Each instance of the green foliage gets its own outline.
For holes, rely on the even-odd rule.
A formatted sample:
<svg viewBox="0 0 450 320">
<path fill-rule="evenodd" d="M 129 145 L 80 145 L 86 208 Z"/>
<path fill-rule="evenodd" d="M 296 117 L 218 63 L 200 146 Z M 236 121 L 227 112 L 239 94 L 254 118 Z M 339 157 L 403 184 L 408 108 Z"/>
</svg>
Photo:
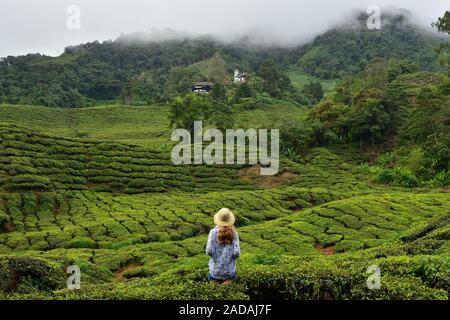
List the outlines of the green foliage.
<svg viewBox="0 0 450 320">
<path fill-rule="evenodd" d="M 226 63 L 219 52 L 218 52 L 214 54 L 214 55 L 211 59 L 211 73 L 209 77 L 213 82 L 221 84 L 228 79 L 227 78 Z"/>
<path fill-rule="evenodd" d="M 417 70 L 430 67 L 435 57 L 427 51 L 434 40 L 411 29 L 399 31 L 400 17 L 378 32 L 362 30 L 335 30 L 317 39 L 313 45 L 300 48 L 270 50 L 220 44 L 209 40 L 171 41 L 155 44 L 113 42 L 70 48 L 62 57 L 54 58 L 33 55 L 19 58 L 10 57 L 0 63 L 0 95 L 4 101 L 76 106 L 120 98 L 124 104 L 139 105 L 175 100 L 172 106 L 125 107 L 115 106 L 69 110 L 0 105 L 0 294 L 0 299 L 412 299 L 449 299 L 448 262 L 450 232 L 448 216 L 449 194 L 433 187 L 449 185 L 447 78 L 436 73 Z M 280 128 L 282 157 L 280 173 L 273 177 L 259 177 L 257 167 L 225 166 L 173 166 L 170 160 L 170 131 L 167 125 L 169 112 L 174 126 L 191 129 L 193 120 L 204 120 L 209 127 Z M 207 282 L 207 257 L 204 253 L 207 232 L 213 227 L 212 215 L 224 206 L 236 213 L 243 256 L 238 260 L 238 279 L 232 286 L 217 286 Z M 70 291 L 65 288 L 65 267 L 76 263 L 82 270 L 82 291 Z M 249 71 L 252 76 L 232 93 L 234 86 L 222 85 L 235 66 Z M 376 264 L 382 268 L 382 289 L 367 290 L 367 266 Z M 211 96 L 188 94 L 193 81 L 216 79 Z M 331 79 L 350 73 L 332 92 L 337 81 L 321 81 L 290 65 L 299 58 L 298 65 L 310 74 Z M 322 101 L 312 108 L 303 107 L 310 100 Z M 237 103 L 232 107 L 227 104 L 227 95 Z M 375 174 L 380 184 L 372 183 Z"/>
<path fill-rule="evenodd" d="M 281 97 L 283 93 L 288 92 L 293 90 L 293 88 L 289 77 L 280 71 L 274 60 L 269 58 L 262 64 L 259 71 L 259 75 L 262 79 L 262 91 L 268 93 L 271 97 L 275 97 L 277 98 Z"/>
<path fill-rule="evenodd" d="M 250 86 L 247 82 L 243 82 L 245 83 L 240 84 L 237 89 L 234 98 L 235 101 L 238 102 L 242 99 L 246 98 L 250 98 L 254 96 L 254 95 Z"/>
<path fill-rule="evenodd" d="M 423 88 L 418 95 L 417 108 L 414 109 L 405 122 L 403 129 L 399 136 L 400 142 L 408 139 L 422 145 L 424 149 L 424 154 L 422 167 L 418 172 L 423 176 L 429 179 L 442 171 L 448 171 L 450 158 L 449 141 L 449 137 L 450 127 L 447 120 L 449 116 L 449 99 L 436 91 L 429 88 Z"/>
<path fill-rule="evenodd" d="M 275 120 L 272 126 L 275 128 L 279 128 L 280 132 L 281 148 L 282 152 L 289 158 L 292 160 L 295 160 L 291 157 L 296 154 L 298 155 L 304 153 L 312 147 L 314 146 L 315 142 L 312 136 L 313 132 L 317 125 L 316 123 L 303 120 L 289 119 L 285 119 L 281 121 Z"/>
<path fill-rule="evenodd" d="M 320 260 L 311 262 L 303 261 L 293 258 L 284 261 L 275 267 L 271 266 L 265 266 L 247 267 L 242 271 L 240 281 L 245 283 L 251 299 L 296 299 L 300 300 L 311 299 L 337 300 L 342 299 L 448 299 L 447 292 L 438 288 L 430 287 L 416 278 L 390 272 L 382 277 L 380 290 L 369 290 L 366 285 L 367 274 L 364 272 L 367 265 L 371 265 L 371 262 L 359 256 L 357 259 L 343 259 L 336 261 L 328 261 Z M 395 266 L 395 262 L 387 260 L 383 264 L 383 270 Z"/>
<path fill-rule="evenodd" d="M 213 100 L 222 101 L 226 100 L 227 96 L 226 95 L 226 90 L 224 85 L 219 83 L 215 83 L 213 86 L 212 93 L 211 92 L 212 98 Z"/>
<path fill-rule="evenodd" d="M 121 102 L 126 105 L 148 105 L 161 100 L 160 93 L 163 90 L 151 74 L 144 71 L 142 74 L 130 78 L 126 86 L 123 90 L 120 97 Z"/>
<path fill-rule="evenodd" d="M 226 129 L 233 128 L 234 124 L 234 116 L 232 108 L 224 103 L 216 100 L 212 100 L 209 96 L 204 96 L 196 94 L 188 94 L 183 97 L 179 97 L 172 103 L 170 117 L 169 115 L 170 125 L 174 128 L 185 129 L 192 133 L 194 130 L 194 121 L 203 121 L 203 125 L 213 125 L 222 130 Z"/>
<path fill-rule="evenodd" d="M 392 81 L 399 77 L 401 75 L 407 74 L 411 74 L 416 72 L 420 69 L 418 65 L 407 59 L 399 59 L 393 58 L 388 60 L 386 73 L 387 71 L 387 79 L 388 81 Z"/>
<path fill-rule="evenodd" d="M 188 94 L 191 90 L 192 85 L 197 81 L 201 79 L 201 76 L 194 70 L 184 67 L 173 67 L 167 76 L 166 82 L 164 86 L 165 88 L 164 95 L 169 99 L 174 99 L 178 96 Z"/>
<path fill-rule="evenodd" d="M 395 183 L 403 187 L 412 188 L 419 186 L 419 181 L 417 177 L 409 170 L 397 167 L 393 169 L 382 169 L 378 172 L 377 179 L 379 183 L 388 184 Z"/>
<path fill-rule="evenodd" d="M 284 155 L 290 160 L 295 162 L 299 162 L 301 159 L 300 155 L 295 151 L 293 147 L 287 147 L 283 148 Z"/>
<path fill-rule="evenodd" d="M 397 144 L 398 150 L 390 154 L 386 152 L 385 157 L 390 155 L 390 159 L 378 157 L 377 164 L 386 168 L 401 167 L 405 169 L 393 173 L 385 170 L 378 172 L 378 180 L 383 183 L 395 182 L 399 185 L 407 187 L 417 187 L 421 181 L 441 186 L 446 180 L 446 173 L 449 169 L 448 164 L 450 162 L 448 144 L 449 130 L 448 117 L 448 97 L 444 95 L 441 86 L 445 79 L 435 74 L 421 72 L 415 73 L 416 67 L 407 60 L 390 59 L 387 63 L 381 59 L 375 59 L 372 63 L 366 66 L 364 75 L 360 77 L 347 77 L 338 87 L 334 96 L 323 101 L 313 108 L 308 117 L 308 122 L 317 124 L 311 132 L 309 140 L 317 145 L 358 143 L 361 148 L 382 149 L 392 143 Z"/>
<path fill-rule="evenodd" d="M 188 282 L 172 285 L 163 284 L 158 286 L 149 286 L 146 281 L 135 282 L 128 284 L 95 286 L 87 286 L 78 292 L 66 290 L 61 291 L 54 295 L 52 299 L 71 300 L 97 300 L 101 299 L 126 300 L 247 300 L 248 296 L 242 292 L 242 287 L 232 286 L 228 286 L 212 285 L 208 283 L 198 283 Z"/>
<path fill-rule="evenodd" d="M 192 133 L 193 133 L 194 129 L 194 121 L 202 121 L 206 122 L 209 118 L 213 107 L 208 97 L 203 96 L 195 94 L 188 94 L 183 97 L 177 98 L 173 103 L 171 108 L 170 121 L 170 125 L 174 128 L 185 129 Z"/>
<path fill-rule="evenodd" d="M 388 169 L 382 169 L 378 174 L 377 179 L 380 183 L 387 184 L 393 183 L 395 180 L 395 175 L 393 171 Z"/>
<path fill-rule="evenodd" d="M 275 255 L 268 252 L 262 252 L 254 257 L 254 263 L 257 265 L 275 265 L 279 263 L 280 259 L 280 255 Z"/>
<path fill-rule="evenodd" d="M 387 77 L 386 68 L 383 60 L 377 59 L 367 66 L 362 84 L 355 88 L 357 84 L 350 80 L 345 80 L 339 88 L 334 99 L 323 101 L 314 108 L 310 116 L 313 119 L 318 119 L 321 123 L 321 127 L 315 133 L 316 139 L 320 143 L 332 142 L 333 143 L 344 143 L 350 141 L 359 142 L 361 147 L 368 142 L 373 146 L 384 138 L 384 134 L 391 129 L 396 109 L 391 108 L 385 96 L 385 92 L 387 88 Z"/>
<path fill-rule="evenodd" d="M 433 179 L 431 181 L 437 186 L 443 186 L 441 187 L 449 186 L 450 184 L 450 171 L 442 171 L 438 173 L 437 173 Z"/>
<path fill-rule="evenodd" d="M 211 125 L 220 130 L 224 132 L 228 129 L 234 128 L 236 119 L 236 111 L 234 107 L 227 103 L 223 102 L 215 101 L 213 104 L 213 110 L 211 111 L 211 115 L 209 121 Z"/>
<path fill-rule="evenodd" d="M 428 284 L 432 286 L 449 290 L 450 288 L 450 261 L 448 257 L 437 257 L 427 256 L 421 258 L 418 262 L 415 268 L 415 274 Z"/>
<path fill-rule="evenodd" d="M 13 292 L 17 292 L 22 294 L 35 293 L 39 291 L 49 291 L 62 288 L 65 284 L 65 276 L 63 270 L 54 264 L 45 260 L 25 256 L 23 257 L 0 257 L 0 292 L 4 292 L 8 293 Z"/>
<path fill-rule="evenodd" d="M 359 15 L 348 27 L 338 27 L 318 36 L 303 55 L 298 59 L 298 66 L 307 73 L 322 79 L 331 79 L 340 78 L 346 75 L 360 73 L 375 57 L 384 57 L 400 59 L 409 59 L 414 64 L 427 68 L 436 60 L 436 56 L 430 48 L 439 41 L 435 38 L 429 37 L 421 31 L 412 26 L 406 17 L 400 14 L 393 14 L 385 13 L 382 29 L 375 32 L 368 30 L 366 24 L 368 16 L 364 13 Z"/>
<path fill-rule="evenodd" d="M 429 47 L 438 45 L 439 40 L 412 25 L 405 16 L 385 13 L 387 21 L 381 30 L 374 32 L 366 27 L 367 15 L 363 14 L 353 20 L 355 27 L 339 27 L 318 36 L 311 45 L 288 48 L 279 48 L 246 46 L 240 41 L 230 44 L 203 37 L 195 39 L 154 42 L 143 42 L 132 35 L 119 37 L 116 41 L 94 42 L 66 48 L 64 54 L 58 57 L 52 57 L 35 54 L 17 57 L 8 56 L 0 62 L 0 101 L 13 104 L 28 104 L 70 108 L 98 104 L 107 101 L 121 101 L 125 104 L 147 104 L 151 102 L 165 103 L 180 95 L 187 94 L 193 82 L 206 79 L 219 83 L 229 80 L 229 71 L 236 67 L 244 68 L 251 73 L 257 73 L 269 55 L 273 58 L 274 64 L 263 67 L 264 82 L 251 88 L 256 92 L 267 92 L 274 97 L 279 97 L 291 90 L 289 78 L 280 72 L 274 72 L 278 65 L 281 69 L 294 66 L 295 62 L 305 73 L 324 79 L 335 79 L 347 74 L 356 74 L 361 71 L 376 57 L 407 59 L 423 68 L 430 68 L 437 56 Z M 391 68 L 391 76 L 410 69 L 411 65 L 401 63 L 400 67 Z M 436 23 L 437 30 L 445 32 L 447 14 Z M 448 60 L 446 52 L 447 44 L 441 47 L 443 62 Z M 294 100 L 302 101 L 298 95 Z"/>
<path fill-rule="evenodd" d="M 417 187 L 419 184 L 417 177 L 410 171 L 409 170 L 405 170 L 401 168 L 395 168 L 394 170 L 396 174 L 397 178 L 398 181 L 401 186 L 412 188 L 413 187 Z"/>
<path fill-rule="evenodd" d="M 368 92 L 368 96 L 360 96 L 357 103 L 355 106 L 355 113 L 352 113 L 349 117 L 350 134 L 360 141 L 361 146 L 363 145 L 363 141 L 368 140 L 374 145 L 383 138 L 383 133 L 390 128 L 391 121 L 391 117 L 382 104 L 382 100 L 378 98 L 374 98 L 370 97 L 372 92 Z"/>
<path fill-rule="evenodd" d="M 310 82 L 310 83 L 304 86 L 303 91 L 306 97 L 310 100 L 312 104 L 315 104 L 319 102 L 323 99 L 324 95 L 324 91 L 320 82 Z"/>
<path fill-rule="evenodd" d="M 215 188 L 250 188 L 249 184 L 241 180 L 238 175 L 239 167 L 233 166 L 221 167 L 175 166 L 170 159 L 170 148 L 147 148 L 111 142 L 101 142 L 93 140 L 78 140 L 62 139 L 41 134 L 9 125 L 3 125 L 0 129 L 1 142 L 4 147 L 0 152 L 0 163 L 2 163 L 2 172 L 0 176 L 0 189 L 8 191 L 19 191 L 23 192 L 32 190 L 47 192 L 57 190 L 93 190 L 107 192 L 124 193 L 160 192 L 172 189 L 191 191 L 195 189 Z M 223 119 L 232 118 L 233 114 L 223 105 L 219 110 L 214 111 L 210 119 L 218 119 L 222 112 Z M 232 123 L 223 122 L 222 123 L 232 126 Z"/>
<path fill-rule="evenodd" d="M 86 106 L 119 99 L 126 104 L 146 104 L 154 101 L 164 103 L 180 95 L 188 93 L 193 83 L 206 78 L 222 83 L 228 78 L 227 67 L 241 65 L 248 66 L 249 71 L 256 71 L 269 52 L 278 62 L 287 65 L 293 63 L 300 49 L 256 49 L 238 44 L 224 44 L 216 40 L 205 38 L 156 42 L 142 42 L 130 34 L 114 41 L 94 42 L 66 48 L 65 53 L 58 57 L 51 57 L 34 54 L 17 57 L 10 56 L 0 61 L 0 97 L 3 102 L 14 104 L 30 104 L 69 108 Z M 208 65 L 205 69 L 202 64 Z"/>
<path fill-rule="evenodd" d="M 447 42 L 442 43 L 438 49 L 437 47 L 437 51 L 440 55 L 441 59 L 440 61 L 442 65 L 446 68 L 450 75 L 450 44 L 447 40 Z M 443 17 L 438 18 L 438 22 L 432 24 L 439 32 L 446 34 L 450 34 L 450 11 L 446 11 L 443 16 Z"/>
</svg>

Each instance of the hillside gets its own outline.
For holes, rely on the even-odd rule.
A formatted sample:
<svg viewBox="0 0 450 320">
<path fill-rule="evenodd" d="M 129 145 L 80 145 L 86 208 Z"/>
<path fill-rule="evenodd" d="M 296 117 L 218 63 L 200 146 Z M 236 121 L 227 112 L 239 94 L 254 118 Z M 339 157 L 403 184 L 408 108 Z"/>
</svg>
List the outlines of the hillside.
<svg viewBox="0 0 450 320">
<path fill-rule="evenodd" d="M 89 189 L 99 191 L 114 191 L 130 193 L 147 192 L 159 192 L 172 190 L 194 191 L 198 189 L 232 188 L 236 187 L 245 188 L 245 183 L 239 180 L 237 168 L 213 168 L 198 166 L 188 167 L 184 166 L 174 167 L 170 158 L 170 149 L 162 150 L 154 150 L 108 142 L 75 140 L 63 139 L 44 135 L 7 125 L 2 125 L 0 131 L 2 150 L 0 151 L 2 167 L 0 171 L 0 185 L 3 190 L 16 191 L 37 190 L 41 191 L 68 190 L 78 190 Z"/>
<path fill-rule="evenodd" d="M 166 150 L 157 148 L 158 142 L 145 142 L 145 147 L 103 140 L 93 140 L 95 129 L 91 138 L 68 138 L 84 126 L 75 113 L 67 117 L 64 109 L 52 109 L 54 129 L 38 122 L 48 109 L 22 106 L 3 108 L 1 133 L 0 250 L 1 275 L 18 274 L 18 280 L 11 284 L 7 277 L 0 281 L 0 291 L 6 292 L 3 298 L 82 299 L 164 299 L 265 298 L 272 297 L 296 299 L 387 298 L 447 298 L 449 288 L 445 281 L 447 272 L 444 266 L 449 253 L 448 236 L 448 210 L 450 198 L 447 193 L 437 190 L 392 188 L 373 183 L 365 169 L 343 159 L 353 159 L 354 154 L 318 148 L 311 151 L 301 164 L 284 159 L 282 173 L 270 181 L 262 181 L 248 171 L 237 168 L 175 167 L 169 164 Z M 207 260 L 203 253 L 205 234 L 211 226 L 211 217 L 218 207 L 232 207 L 237 215 L 243 255 L 239 265 L 240 281 L 235 287 L 212 291 L 205 282 Z M 82 291 L 75 293 L 64 290 L 64 267 L 73 262 L 81 267 L 83 274 Z M 369 291 L 365 286 L 364 269 L 374 263 L 383 267 L 383 290 L 378 292 Z M 124 107 L 116 115 L 128 120 L 129 134 L 143 119 L 131 118 L 136 110 Z M 117 107 L 84 109 L 95 122 L 103 117 L 105 109 Z M 431 278 L 420 269 L 431 264 L 442 271 Z M 72 130 L 58 131 L 66 119 L 74 120 Z M 23 124 L 34 123 L 34 131 L 10 124 L 15 122 Z M 18 111 L 33 120 L 14 118 Z M 270 109 L 247 112 L 270 113 Z M 38 270 L 31 266 L 40 266 L 38 274 L 26 270 Z M 313 281 L 319 289 L 310 288 Z M 127 137 L 126 128 L 120 133 Z"/>
<path fill-rule="evenodd" d="M 403 59 L 408 59 L 417 64 L 421 68 L 429 69 L 438 67 L 436 54 L 433 49 L 438 46 L 440 40 L 428 30 L 414 25 L 408 17 L 401 14 L 394 14 L 383 19 L 383 23 L 380 30 L 368 30 L 366 26 L 367 16 L 362 14 L 354 21 L 349 21 L 347 25 L 339 26 L 317 37 L 297 62 L 298 66 L 307 73 L 320 78 L 329 79 L 340 78 L 346 74 L 354 74 L 364 70 L 367 64 L 376 57 Z"/>
<path fill-rule="evenodd" d="M 362 15 L 317 37 L 312 43 L 291 48 L 254 47 L 242 41 L 227 45 L 208 37 L 145 43 L 139 35 L 122 36 L 115 41 L 89 43 L 67 48 L 64 54 L 55 58 L 37 55 L 1 59 L 0 69 L 0 299 L 63 300 L 191 299 L 196 300 L 285 299 L 449 300 L 450 294 L 450 69 L 446 69 L 450 44 L 443 44 L 435 51 L 442 39 L 413 25 L 404 15 L 392 14 L 382 30 L 372 31 L 361 29 L 366 17 Z M 280 172 L 273 176 L 260 176 L 261 165 L 175 165 L 171 159 L 173 129 L 184 128 L 193 136 L 195 121 L 203 120 L 203 128 L 214 128 L 223 133 L 228 129 L 279 129 Z M 214 226 L 213 216 L 222 207 L 234 211 L 242 253 L 237 262 L 237 279 L 230 285 L 218 285 L 208 282 L 208 257 L 204 252 L 209 230 Z M 67 269 L 75 264 L 81 270 L 81 290 L 67 289 Z M 380 271 L 380 288 L 373 290 L 367 282 L 373 268 Z M 244 82 L 231 82 L 235 67 L 250 74 Z M 204 85 L 206 92 L 191 92 L 192 82 L 209 80 L 215 83 Z M 450 23 L 439 23 L 440 32 Z M 278 136 L 272 132 L 270 142 Z"/>
<path fill-rule="evenodd" d="M 114 105 L 85 108 L 52 108 L 36 106 L 20 105 L 6 105 L 0 105 L 0 122 L 19 126 L 50 135 L 78 139 L 97 139 L 147 147 L 171 144 L 170 139 L 171 131 L 169 127 L 169 120 L 170 106 L 165 105 L 135 106 L 131 107 L 119 105 Z M 299 108 L 283 101 L 268 101 L 272 104 L 262 106 L 254 110 L 240 110 L 237 116 L 237 124 L 239 128 L 269 127 L 273 119 L 284 113 L 290 113 L 294 119 L 300 119 L 305 116 L 305 109 Z M 50 121 L 51 126 L 47 125 Z"/>
<path fill-rule="evenodd" d="M 127 85 L 143 74 L 148 78 L 147 89 L 150 93 L 148 101 L 160 103 L 169 101 L 174 95 L 188 92 L 193 82 L 211 77 L 210 59 L 218 53 L 223 58 L 229 81 L 235 68 L 255 74 L 265 59 L 272 57 L 281 69 L 300 68 L 302 75 L 307 74 L 325 79 L 339 78 L 345 75 L 359 73 L 374 57 L 409 59 L 421 67 L 432 68 L 437 60 L 437 56 L 433 49 L 440 42 L 435 35 L 416 26 L 403 14 L 390 14 L 389 21 L 380 31 L 369 31 L 364 28 L 367 15 L 356 16 L 348 23 L 352 27 L 344 26 L 338 27 L 319 36 L 311 44 L 299 45 L 293 48 L 274 48 L 254 47 L 247 45 L 245 39 L 232 44 L 225 44 L 208 37 L 184 40 L 174 40 L 159 42 L 142 42 L 136 35 L 123 36 L 115 41 L 89 43 L 67 48 L 64 54 L 55 58 L 38 55 L 5 58 L 0 61 L 0 103 L 27 104 L 43 105 L 55 107 L 77 107 L 102 104 L 106 101 L 115 101 L 127 93 Z"/>
</svg>

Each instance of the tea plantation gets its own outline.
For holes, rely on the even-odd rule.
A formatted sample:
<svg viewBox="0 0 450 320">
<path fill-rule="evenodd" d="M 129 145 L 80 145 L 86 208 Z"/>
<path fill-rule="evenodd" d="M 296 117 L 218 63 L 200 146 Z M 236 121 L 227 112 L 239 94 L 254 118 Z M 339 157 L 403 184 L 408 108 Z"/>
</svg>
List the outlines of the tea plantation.
<svg viewBox="0 0 450 320">
<path fill-rule="evenodd" d="M 88 108 L 75 111 L 22 106 L 0 106 L 0 299 L 448 299 L 450 292 L 450 197 L 448 189 L 390 187 L 376 183 L 369 171 L 350 159 L 360 157 L 350 149 L 314 148 L 298 163 L 283 158 L 280 173 L 274 177 L 259 177 L 250 166 L 174 166 L 171 161 L 169 135 L 161 113 L 166 114 L 165 106 L 131 108 L 113 107 Z M 221 207 L 228 207 L 236 214 L 241 243 L 242 255 L 238 262 L 238 280 L 231 286 L 220 286 L 207 283 L 208 259 L 204 252 L 208 230 L 213 227 L 212 217 Z M 81 290 L 72 291 L 66 288 L 67 267 L 74 264 L 81 268 Z M 379 265 L 381 272 L 381 289 L 371 291 L 366 284 L 368 266 Z M 273 111 L 257 110 L 258 120 L 273 117 Z M 255 121 L 249 112 L 241 118 L 241 123 Z M 300 117 L 302 112 L 294 111 L 293 116 Z"/>
</svg>

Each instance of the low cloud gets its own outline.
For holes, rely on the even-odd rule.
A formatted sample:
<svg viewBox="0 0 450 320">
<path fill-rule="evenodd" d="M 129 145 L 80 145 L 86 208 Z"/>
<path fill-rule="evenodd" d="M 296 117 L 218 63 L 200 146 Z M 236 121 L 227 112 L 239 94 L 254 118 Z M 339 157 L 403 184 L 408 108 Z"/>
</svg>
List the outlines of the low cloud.
<svg viewBox="0 0 450 320">
<path fill-rule="evenodd" d="M 2 0 L 0 15 L 0 56 L 24 54 L 38 52 L 51 55 L 57 55 L 63 52 L 64 47 L 90 41 L 114 39 L 123 34 L 148 41 L 158 41 L 204 35 L 213 35 L 224 41 L 233 41 L 245 36 L 253 44 L 285 46 L 299 45 L 308 41 L 332 27 L 349 21 L 351 15 L 356 10 L 365 11 L 371 5 L 378 5 L 383 8 L 398 7 L 409 10 L 419 25 L 428 26 L 448 9 L 444 1 L 440 0 L 369 0 L 359 0 L 356 5 L 354 0 L 225 0 L 218 1 L 204 0 L 147 0 L 42 0 L 38 1 L 20 0 Z M 77 5 L 81 11 L 81 29 L 69 30 L 66 23 L 68 18 L 67 9 L 71 5 Z"/>
</svg>

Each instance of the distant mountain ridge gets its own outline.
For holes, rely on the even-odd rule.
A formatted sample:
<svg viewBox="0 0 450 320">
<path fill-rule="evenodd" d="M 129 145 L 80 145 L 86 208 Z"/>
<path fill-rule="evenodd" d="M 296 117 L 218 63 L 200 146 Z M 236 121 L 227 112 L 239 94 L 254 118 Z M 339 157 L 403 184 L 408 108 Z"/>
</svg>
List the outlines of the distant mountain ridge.
<svg viewBox="0 0 450 320">
<path fill-rule="evenodd" d="M 272 57 L 281 69 L 296 65 L 308 74 L 325 79 L 340 78 L 346 74 L 360 72 L 374 57 L 409 59 L 424 69 L 432 68 L 437 56 L 433 49 L 439 39 L 431 33 L 427 33 L 415 26 L 403 14 L 389 16 L 389 22 L 380 30 L 370 31 L 363 28 L 368 15 L 360 14 L 351 24 L 335 28 L 319 36 L 310 44 L 289 48 L 255 46 L 247 45 L 245 40 L 227 44 L 206 36 L 195 38 L 175 38 L 162 42 L 126 41 L 128 36 L 123 36 L 115 41 L 94 42 L 66 48 L 65 53 L 55 58 L 34 54 L 25 56 L 4 58 L 0 62 L 0 103 L 23 104 L 33 104 L 57 107 L 77 107 L 96 104 L 102 101 L 111 101 L 119 98 L 130 79 L 144 72 L 150 72 L 156 85 L 154 101 L 167 102 L 171 93 L 163 92 L 170 73 L 176 67 L 186 67 L 210 58 L 219 52 L 226 64 L 227 69 L 230 73 L 235 68 L 256 72 L 265 59 Z"/>
<path fill-rule="evenodd" d="M 436 62 L 437 56 L 433 49 L 438 46 L 439 36 L 426 29 L 411 22 L 408 17 L 403 14 L 391 15 L 383 15 L 381 30 L 369 30 L 366 25 L 367 15 L 361 14 L 353 21 L 333 29 L 317 37 L 308 47 L 305 54 L 299 58 L 298 64 L 303 70 L 312 75 L 325 79 L 338 78 L 348 73 L 356 73 L 360 71 L 372 60 L 377 57 L 386 58 L 409 59 L 424 69 L 431 69 Z"/>
</svg>

